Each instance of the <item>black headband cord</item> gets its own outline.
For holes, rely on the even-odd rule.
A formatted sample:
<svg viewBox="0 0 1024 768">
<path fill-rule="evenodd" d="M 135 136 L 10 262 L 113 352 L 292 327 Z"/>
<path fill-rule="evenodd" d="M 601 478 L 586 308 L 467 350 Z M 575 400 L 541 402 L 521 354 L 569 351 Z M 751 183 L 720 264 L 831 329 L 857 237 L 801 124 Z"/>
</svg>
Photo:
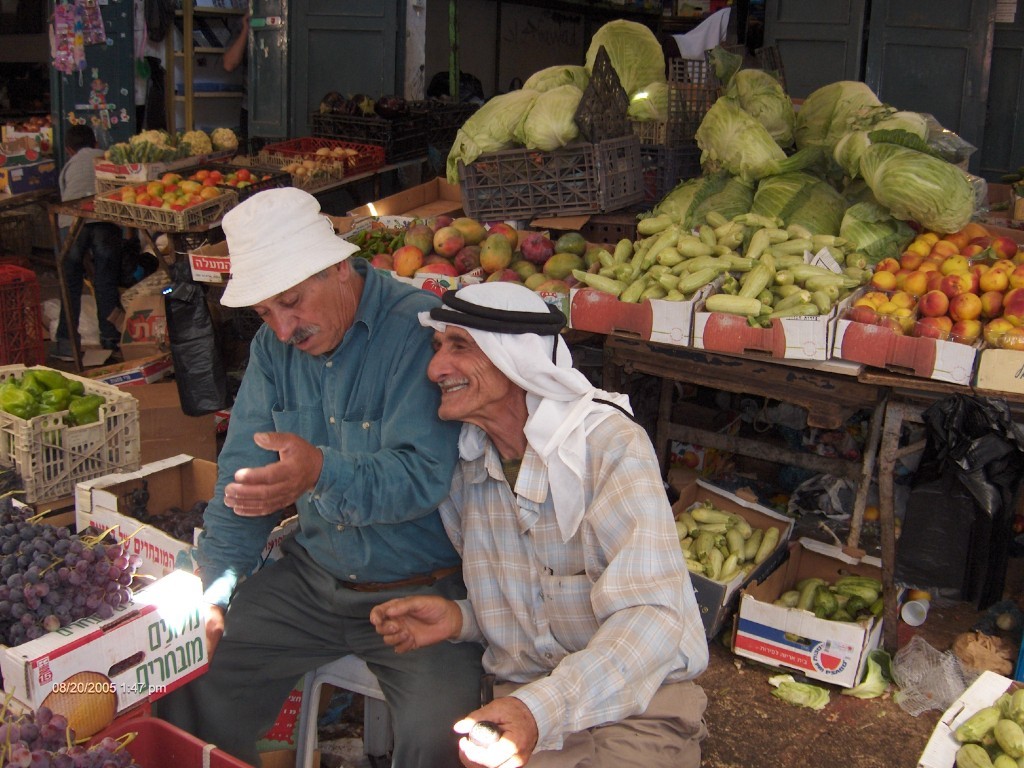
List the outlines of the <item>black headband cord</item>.
<svg viewBox="0 0 1024 768">
<path fill-rule="evenodd" d="M 513 311 L 482 306 L 458 298 L 455 291 L 449 290 L 442 295 L 442 304 L 452 308 L 437 307 L 430 309 L 430 317 L 435 320 L 481 330 L 499 333 L 518 334 L 532 333 L 543 336 L 557 336 L 566 324 L 566 319 L 563 313 L 556 307 L 549 305 L 547 313 Z M 554 361 L 557 348 L 557 337 L 554 342 L 552 360 Z"/>
</svg>

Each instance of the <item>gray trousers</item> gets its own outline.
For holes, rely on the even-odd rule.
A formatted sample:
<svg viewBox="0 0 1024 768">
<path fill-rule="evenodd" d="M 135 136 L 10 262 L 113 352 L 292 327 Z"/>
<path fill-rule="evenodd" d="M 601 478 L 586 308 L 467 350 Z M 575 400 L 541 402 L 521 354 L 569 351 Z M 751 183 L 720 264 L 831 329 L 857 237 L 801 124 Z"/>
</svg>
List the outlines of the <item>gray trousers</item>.
<svg viewBox="0 0 1024 768">
<path fill-rule="evenodd" d="M 465 598 L 465 588 L 459 575 L 447 577 L 433 585 L 372 593 L 349 590 L 311 560 L 301 547 L 288 539 L 283 546 L 284 556 L 243 581 L 232 600 L 225 618 L 225 631 L 206 673 L 158 702 L 157 715 L 253 765 L 260 765 L 255 743 L 272 725 L 289 693 L 304 673 L 353 652 L 364 660 L 378 679 L 393 719 L 395 739 L 393 764 L 402 768 L 458 766 L 458 735 L 451 730 L 455 722 L 480 705 L 481 646 L 474 643 L 442 643 L 400 655 L 383 642 L 368 619 L 372 607 L 391 598 L 414 594 L 438 594 L 451 599 Z"/>
</svg>

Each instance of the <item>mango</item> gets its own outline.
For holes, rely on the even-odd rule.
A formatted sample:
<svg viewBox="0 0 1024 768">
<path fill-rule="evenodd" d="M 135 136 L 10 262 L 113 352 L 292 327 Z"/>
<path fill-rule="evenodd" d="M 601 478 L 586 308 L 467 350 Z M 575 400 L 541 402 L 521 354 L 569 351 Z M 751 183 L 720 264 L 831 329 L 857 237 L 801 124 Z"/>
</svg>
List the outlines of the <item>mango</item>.
<svg viewBox="0 0 1024 768">
<path fill-rule="evenodd" d="M 583 236 L 578 232 L 567 232 L 559 237 L 555 242 L 555 253 L 570 253 L 579 256 L 583 256 L 587 248 L 587 244 Z"/>
<path fill-rule="evenodd" d="M 417 223 L 409 226 L 406 231 L 403 244 L 417 247 L 424 255 L 430 254 L 433 249 L 434 230 L 425 224 L 421 223 Z"/>
<path fill-rule="evenodd" d="M 501 234 L 489 235 L 483 242 L 480 251 L 480 265 L 487 273 L 492 274 L 509 267 L 512 261 L 512 249 L 507 238 Z M 519 279 L 517 274 L 516 279 Z"/>
<path fill-rule="evenodd" d="M 481 243 L 488 235 L 487 230 L 478 222 L 474 219 L 469 217 L 458 217 L 453 220 L 451 225 L 461 233 L 466 245 L 476 245 Z"/>
<path fill-rule="evenodd" d="M 543 267 L 543 272 L 549 279 L 562 280 L 571 275 L 573 270 L 581 270 L 585 269 L 584 259 L 579 255 L 565 252 L 557 252 L 547 260 Z"/>
<path fill-rule="evenodd" d="M 451 258 L 455 256 L 465 245 L 465 241 L 461 232 L 453 226 L 439 228 L 433 235 L 433 247 L 435 251 L 443 256 Z"/>
<path fill-rule="evenodd" d="M 511 261 L 510 268 L 517 273 L 520 277 L 524 281 L 531 276 L 537 274 L 539 271 L 536 265 L 524 259 L 519 259 L 512 262 Z"/>
</svg>

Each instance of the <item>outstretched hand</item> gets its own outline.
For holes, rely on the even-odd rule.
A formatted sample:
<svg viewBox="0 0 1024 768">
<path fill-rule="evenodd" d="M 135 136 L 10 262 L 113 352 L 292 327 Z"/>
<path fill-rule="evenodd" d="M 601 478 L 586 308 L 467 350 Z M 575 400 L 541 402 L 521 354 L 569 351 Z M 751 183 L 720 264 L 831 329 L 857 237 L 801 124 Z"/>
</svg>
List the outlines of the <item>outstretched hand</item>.
<svg viewBox="0 0 1024 768">
<path fill-rule="evenodd" d="M 512 696 L 499 698 L 472 712 L 454 725 L 454 731 L 464 735 L 459 742 L 461 763 L 468 768 L 516 768 L 527 764 L 537 744 L 538 732 L 536 721 L 529 709 L 523 702 Z M 502 734 L 497 741 L 475 739 L 471 733 L 473 726 L 481 722 L 493 723 Z"/>
<path fill-rule="evenodd" d="M 370 617 L 371 622 L 387 644 L 392 646 L 398 654 L 458 637 L 462 627 L 462 615 L 460 609 L 453 601 L 435 595 L 425 595 L 394 599 L 376 606 L 371 610 Z"/>
<path fill-rule="evenodd" d="M 255 517 L 270 515 L 294 503 L 301 495 L 314 487 L 318 481 L 323 463 L 323 455 L 320 450 L 296 434 L 265 432 L 254 434 L 254 442 L 262 448 L 279 453 L 279 461 L 260 467 L 239 469 L 235 472 L 234 481 L 225 486 L 224 503 L 240 516 Z"/>
</svg>

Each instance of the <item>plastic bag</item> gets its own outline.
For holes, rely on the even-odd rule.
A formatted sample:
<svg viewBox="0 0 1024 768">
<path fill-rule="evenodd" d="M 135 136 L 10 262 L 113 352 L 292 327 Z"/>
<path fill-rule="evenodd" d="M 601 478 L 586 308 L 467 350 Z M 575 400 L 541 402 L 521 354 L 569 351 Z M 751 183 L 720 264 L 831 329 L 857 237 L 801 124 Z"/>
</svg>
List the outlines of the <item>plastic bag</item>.
<svg viewBox="0 0 1024 768">
<path fill-rule="evenodd" d="M 897 543 L 895 577 L 901 583 L 925 588 L 930 586 L 959 590 L 961 599 L 977 603 L 980 610 L 1002 598 L 1012 533 L 1014 502 L 1024 464 L 1024 430 L 1013 421 L 1006 401 L 957 394 L 938 400 L 923 413 L 928 441 L 908 501 L 902 533 Z"/>
<path fill-rule="evenodd" d="M 905 711 L 915 717 L 930 709 L 945 710 L 960 696 L 977 675 L 969 670 L 965 670 L 952 652 L 939 652 L 919 635 L 914 635 L 909 642 L 896 653 L 892 663 L 893 680 L 900 689 L 894 696 L 894 701 Z"/>
<path fill-rule="evenodd" d="M 163 290 L 168 335 L 182 410 L 188 416 L 200 416 L 226 408 L 229 404 L 226 373 L 215 335 L 213 322 L 202 287 L 182 275 L 188 270 L 188 262 L 180 262 L 174 266 L 171 284 Z"/>
</svg>

